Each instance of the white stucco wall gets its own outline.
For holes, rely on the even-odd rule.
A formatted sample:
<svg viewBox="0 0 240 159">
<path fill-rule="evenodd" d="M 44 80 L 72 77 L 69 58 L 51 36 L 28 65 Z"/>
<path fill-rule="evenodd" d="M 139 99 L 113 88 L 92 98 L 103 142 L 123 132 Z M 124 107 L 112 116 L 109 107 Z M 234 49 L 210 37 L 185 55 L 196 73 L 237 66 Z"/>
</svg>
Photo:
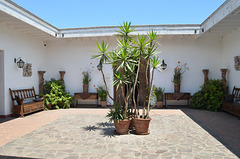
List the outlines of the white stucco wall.
<svg viewBox="0 0 240 159">
<path fill-rule="evenodd" d="M 167 92 L 173 92 L 173 85 L 172 81 L 173 71 L 176 66 L 178 61 L 180 61 L 187 64 L 190 70 L 184 73 L 181 86 L 181 91 L 194 93 L 200 89 L 199 87 L 203 84 L 204 76 L 201 69 L 209 69 L 209 78 L 219 79 L 221 78 L 221 74 L 220 70 L 222 65 L 222 41 L 217 39 L 197 39 L 193 36 L 167 36 L 159 39 L 161 45 L 158 50 L 162 52 L 158 55 L 162 60 L 163 58 L 168 65 L 166 70 L 162 72 L 156 72 L 154 78 L 154 84 L 157 86 L 164 87 Z M 82 92 L 82 72 L 88 69 L 91 71 L 92 80 L 90 84 L 90 92 L 97 92 L 93 86 L 95 85 L 103 84 L 102 76 L 96 67 L 98 63 L 94 60 L 91 59 L 91 55 L 97 54 L 91 51 L 97 51 L 96 41 L 100 42 L 104 40 L 111 44 L 110 50 L 116 47 L 116 41 L 114 37 L 107 37 L 95 38 L 64 39 L 50 42 L 49 41 L 47 47 L 47 56 L 46 60 L 48 69 L 45 75 L 45 79 L 55 78 L 58 79 L 60 78 L 58 71 L 66 71 L 65 80 L 67 90 L 72 94 L 76 92 Z M 104 66 L 104 71 L 106 75 L 111 94 L 112 94 L 112 73 L 111 66 Z M 109 98 L 108 101 L 112 101 Z M 112 102 L 107 104 L 113 104 Z"/>
<path fill-rule="evenodd" d="M 104 85 L 101 73 L 97 70 L 98 60 L 94 59 L 91 59 L 91 55 L 97 54 L 91 51 L 98 51 L 96 45 L 96 41 L 100 42 L 103 40 L 107 41 L 108 43 L 112 43 L 111 49 L 115 47 L 115 38 L 80 38 L 78 39 L 65 39 L 54 41 L 48 42 L 47 47 L 47 58 L 46 58 L 48 69 L 45 75 L 45 80 L 50 80 L 50 78 L 54 78 L 58 79 L 60 78 L 59 71 L 66 71 L 65 78 L 66 89 L 73 95 L 74 93 L 83 91 L 82 85 L 82 76 L 83 78 L 82 72 L 89 70 L 91 73 L 92 80 L 89 86 L 89 92 L 96 92 L 97 85 Z M 107 82 L 110 88 L 113 82 L 112 77 L 112 71 L 110 65 L 104 65 L 103 70 L 105 74 Z M 111 95 L 113 94 L 112 89 L 109 89 Z M 108 101 L 112 101 L 109 98 Z M 108 103 L 111 104 L 113 103 Z"/>
<path fill-rule="evenodd" d="M 240 56 L 240 28 L 236 29 L 238 30 L 233 31 L 225 36 L 224 35 L 223 42 L 223 67 L 229 69 L 227 78 L 229 89 L 228 88 L 229 93 L 231 93 L 234 86 L 239 87 L 240 87 L 240 71 L 236 71 L 234 68 L 234 56 Z"/>
<path fill-rule="evenodd" d="M 5 111 L 5 99 L 4 94 L 5 90 L 4 87 L 5 89 L 4 80 L 5 82 L 4 77 L 5 77 L 4 72 L 4 51 L 2 50 L 0 50 L 0 113 Z"/>
<path fill-rule="evenodd" d="M 209 69 L 208 77 L 214 79 L 221 79 L 221 74 L 220 70 L 222 63 L 222 44 L 221 40 L 217 39 L 197 39 L 193 36 L 178 37 L 176 36 L 171 38 L 161 38 L 160 42 L 162 46 L 158 49 L 163 53 L 159 54 L 161 59 L 164 59 L 168 66 L 166 70 L 162 72 L 156 72 L 154 80 L 154 84 L 157 86 L 164 87 L 166 92 L 173 92 L 174 87 L 172 82 L 174 69 L 180 60 L 181 64 L 187 63 L 189 70 L 184 73 L 182 77 L 181 88 L 181 92 L 187 92 L 194 93 L 199 90 L 204 81 L 204 76 L 202 70 L 205 69 Z"/>
<path fill-rule="evenodd" d="M 110 44 L 110 50 L 117 47 L 115 37 L 95 37 L 87 38 L 65 39 L 58 39 L 47 42 L 47 46 L 43 47 L 43 42 L 39 39 L 33 38 L 1 24 L 0 27 L 0 50 L 4 51 L 5 88 L 4 89 L 5 100 L 4 109 L 0 108 L 0 115 L 6 115 L 11 114 L 11 102 L 8 88 L 16 89 L 23 88 L 28 88 L 34 86 L 38 93 L 38 88 L 39 80 L 37 71 L 42 70 L 47 72 L 44 74 L 45 80 L 50 80 L 50 78 L 60 79 L 59 71 L 66 71 L 65 78 L 66 88 L 72 95 L 76 92 L 82 92 L 82 72 L 87 70 L 91 71 L 92 80 L 90 84 L 89 92 L 96 92 L 97 85 L 103 84 L 101 73 L 97 69 L 98 61 L 91 59 L 91 55 L 97 54 L 91 51 L 98 51 L 96 45 L 96 41 L 100 42 L 104 40 Z M 154 78 L 154 84 L 157 86 L 164 87 L 167 92 L 173 92 L 172 78 L 174 69 L 179 61 L 187 64 L 190 70 L 184 73 L 181 85 L 181 91 L 186 92 L 195 93 L 203 83 L 204 77 L 201 69 L 209 69 L 209 78 L 220 79 L 221 75 L 220 69 L 226 64 L 227 64 L 225 54 L 223 55 L 222 39 L 198 39 L 194 36 L 166 36 L 159 39 L 160 46 L 158 50 L 162 52 L 158 55 L 162 60 L 163 58 L 168 65 L 166 70 L 162 72 L 156 72 Z M 33 74 L 32 77 L 22 77 L 22 69 L 18 69 L 12 59 L 20 57 L 26 62 L 32 63 Z M 113 95 L 112 78 L 112 70 L 110 65 L 104 65 L 104 70 L 110 90 L 110 94 Z M 224 49 L 226 53 L 233 45 L 239 50 L 236 42 L 232 44 L 230 35 L 224 39 Z M 232 51 L 232 55 L 237 55 L 236 51 Z M 109 103 L 107 104 L 113 104 L 110 99 L 108 99 Z M 232 57 L 228 59 L 232 61 Z M 235 75 L 233 75 L 236 80 Z"/>
<path fill-rule="evenodd" d="M 9 88 L 14 89 L 31 88 L 33 85 L 38 93 L 38 85 L 39 81 L 38 74 L 38 70 L 46 69 L 45 61 L 44 55 L 45 49 L 41 40 L 37 39 L 15 30 L 11 28 L 4 24 L 0 24 L 0 50 L 4 50 L 4 60 L 5 82 L 5 86 L 4 91 L 5 101 L 4 108 L 0 108 L 0 115 L 7 115 L 11 114 L 12 110 L 12 106 L 9 92 Z M 20 57 L 27 63 L 32 63 L 32 77 L 22 77 L 22 69 L 17 68 L 17 66 L 14 62 L 14 58 Z"/>
</svg>

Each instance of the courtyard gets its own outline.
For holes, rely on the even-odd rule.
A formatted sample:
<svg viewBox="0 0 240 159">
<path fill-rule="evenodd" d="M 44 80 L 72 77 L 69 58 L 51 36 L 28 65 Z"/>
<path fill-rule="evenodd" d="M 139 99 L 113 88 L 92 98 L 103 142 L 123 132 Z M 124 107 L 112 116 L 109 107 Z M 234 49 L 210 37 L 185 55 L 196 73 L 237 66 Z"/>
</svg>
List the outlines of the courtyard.
<svg viewBox="0 0 240 159">
<path fill-rule="evenodd" d="M 43 111 L 29 115 L 23 118 L 13 118 L 1 119 L 0 130 L 0 158 L 64 158 L 68 159 L 89 158 L 169 158 L 177 159 L 182 158 L 191 158 L 200 159 L 215 158 L 220 159 L 239 158 L 240 156 L 240 127 L 239 129 L 240 120 L 236 117 L 223 112 L 213 112 L 186 108 L 176 109 L 153 109 L 151 112 L 152 120 L 150 126 L 150 134 L 146 136 L 136 135 L 130 132 L 128 135 L 115 135 L 115 129 L 114 124 L 107 122 L 106 114 L 108 109 L 98 108 L 73 108 L 65 110 L 61 109 L 57 110 Z"/>
</svg>

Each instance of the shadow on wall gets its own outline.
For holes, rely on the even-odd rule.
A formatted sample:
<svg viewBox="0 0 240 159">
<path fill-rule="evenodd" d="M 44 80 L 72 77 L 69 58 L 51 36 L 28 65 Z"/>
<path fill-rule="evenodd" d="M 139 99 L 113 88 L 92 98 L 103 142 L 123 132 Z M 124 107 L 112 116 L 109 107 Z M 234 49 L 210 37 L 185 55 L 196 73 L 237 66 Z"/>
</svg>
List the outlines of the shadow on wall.
<svg viewBox="0 0 240 159">
<path fill-rule="evenodd" d="M 240 126 L 240 120 L 236 117 L 227 113 L 223 112 L 213 112 L 204 110 L 188 109 L 184 109 L 184 108 L 180 110 L 183 112 L 195 122 L 216 139 L 220 142 L 239 158 L 240 158 L 240 130 L 239 124 Z"/>
</svg>

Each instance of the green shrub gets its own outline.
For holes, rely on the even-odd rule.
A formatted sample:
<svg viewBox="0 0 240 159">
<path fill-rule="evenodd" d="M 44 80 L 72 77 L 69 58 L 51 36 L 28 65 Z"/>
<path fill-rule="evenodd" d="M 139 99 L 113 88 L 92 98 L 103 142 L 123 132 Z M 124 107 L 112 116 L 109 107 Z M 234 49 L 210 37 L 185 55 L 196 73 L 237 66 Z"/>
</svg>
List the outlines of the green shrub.
<svg viewBox="0 0 240 159">
<path fill-rule="evenodd" d="M 49 94 L 52 88 L 51 84 L 54 83 L 58 84 L 56 85 L 61 85 L 61 89 L 62 89 L 64 93 L 66 93 L 65 86 L 64 82 L 61 80 L 57 80 L 53 78 L 52 77 L 50 81 L 45 81 L 44 88 L 45 94 Z"/>
<path fill-rule="evenodd" d="M 85 85 L 89 85 L 89 84 L 91 81 L 92 80 L 90 76 L 90 72 L 88 71 L 86 71 L 82 73 L 83 75 L 83 84 Z"/>
<path fill-rule="evenodd" d="M 156 86 L 153 86 L 152 93 L 154 97 L 155 95 L 157 102 L 162 101 L 163 101 L 163 96 L 165 89 L 164 87 L 164 89 L 160 87 L 157 88 Z"/>
<path fill-rule="evenodd" d="M 121 120 L 128 119 L 130 114 L 128 110 L 126 113 L 127 114 L 125 118 L 125 108 L 124 110 L 123 106 L 119 106 L 119 104 L 114 103 L 114 110 L 112 107 L 106 116 L 108 119 L 109 117 L 109 122 L 112 122 Z"/>
<path fill-rule="evenodd" d="M 69 106 L 74 103 L 73 98 L 69 93 L 66 93 L 65 86 L 63 82 L 59 82 L 60 80 L 51 79 L 51 81 L 46 82 L 46 87 L 49 92 L 50 93 L 46 94 L 45 100 L 45 104 L 48 105 L 50 105 L 51 104 L 53 109 L 57 109 L 62 108 L 66 109 L 71 107 Z"/>
<path fill-rule="evenodd" d="M 221 107 L 222 103 L 222 97 L 224 93 L 224 86 L 221 80 L 214 80 L 210 79 L 212 80 L 207 81 L 204 85 L 200 87 L 201 89 L 200 91 L 196 92 L 193 96 L 190 104 L 192 108 L 209 110 L 212 111 L 219 111 Z"/>
<path fill-rule="evenodd" d="M 98 93 L 98 97 L 99 96 L 101 101 L 106 101 L 107 99 L 107 93 L 106 89 L 102 86 L 98 86 L 97 91 Z"/>
</svg>

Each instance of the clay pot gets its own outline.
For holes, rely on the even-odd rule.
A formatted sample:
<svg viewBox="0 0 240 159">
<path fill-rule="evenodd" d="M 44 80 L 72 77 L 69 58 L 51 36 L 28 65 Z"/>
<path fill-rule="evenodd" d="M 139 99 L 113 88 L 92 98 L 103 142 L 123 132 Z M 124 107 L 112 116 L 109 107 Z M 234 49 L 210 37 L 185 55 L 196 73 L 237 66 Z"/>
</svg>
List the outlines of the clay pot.
<svg viewBox="0 0 240 159">
<path fill-rule="evenodd" d="M 101 107 L 106 107 L 107 105 L 107 101 L 101 101 Z"/>
<path fill-rule="evenodd" d="M 130 115 L 130 121 L 129 130 L 135 130 L 134 119 L 135 118 L 134 115 Z"/>
<path fill-rule="evenodd" d="M 123 120 L 115 121 L 114 124 L 115 124 L 116 134 L 121 135 L 123 135 L 128 134 L 130 122 L 130 120 L 125 119 Z"/>
<path fill-rule="evenodd" d="M 136 134 L 141 135 L 148 135 L 149 133 L 149 126 L 151 119 L 152 118 L 146 119 L 136 119 L 135 117 L 134 121 L 136 132 Z"/>
<path fill-rule="evenodd" d="M 48 104 L 50 105 L 47 105 L 47 109 L 50 109 L 48 110 L 52 109 L 52 104 Z"/>
<path fill-rule="evenodd" d="M 161 101 L 157 101 L 157 106 L 158 108 L 162 108 L 163 106 L 163 102 Z"/>
<path fill-rule="evenodd" d="M 88 91 L 89 85 L 83 85 L 83 93 L 88 93 Z"/>
<path fill-rule="evenodd" d="M 180 93 L 180 84 L 174 84 L 174 93 Z"/>
</svg>

